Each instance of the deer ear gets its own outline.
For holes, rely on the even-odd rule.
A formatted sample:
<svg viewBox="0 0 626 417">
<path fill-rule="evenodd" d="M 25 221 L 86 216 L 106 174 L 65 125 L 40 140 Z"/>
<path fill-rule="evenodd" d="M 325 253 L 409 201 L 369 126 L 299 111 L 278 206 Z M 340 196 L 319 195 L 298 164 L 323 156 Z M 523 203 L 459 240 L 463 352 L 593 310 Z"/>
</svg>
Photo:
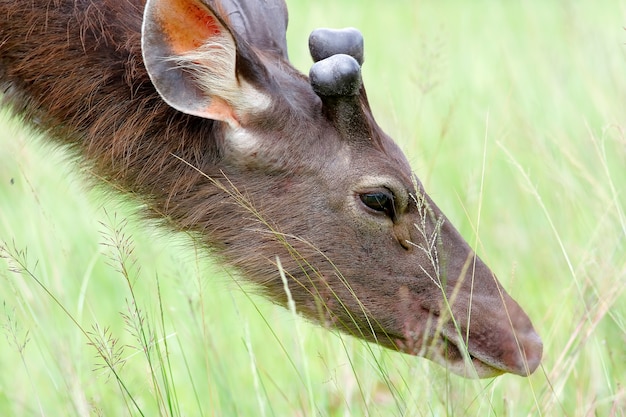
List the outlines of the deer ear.
<svg viewBox="0 0 626 417">
<path fill-rule="evenodd" d="M 269 104 L 269 98 L 236 74 L 237 49 L 235 37 L 227 25 L 210 7 L 200 0 L 148 0 L 145 7 L 142 29 L 142 52 L 145 65 L 151 80 L 161 97 L 171 106 L 184 113 L 225 122 L 233 128 L 238 128 L 247 115 L 264 110 Z"/>
</svg>

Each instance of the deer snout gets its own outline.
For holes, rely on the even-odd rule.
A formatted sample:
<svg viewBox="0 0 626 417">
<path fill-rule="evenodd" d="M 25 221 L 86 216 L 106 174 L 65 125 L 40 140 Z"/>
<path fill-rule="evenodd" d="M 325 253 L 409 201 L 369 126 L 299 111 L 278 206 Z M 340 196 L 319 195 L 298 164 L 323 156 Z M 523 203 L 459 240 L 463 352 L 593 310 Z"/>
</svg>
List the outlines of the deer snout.
<svg viewBox="0 0 626 417">
<path fill-rule="evenodd" d="M 528 376 L 536 370 L 541 362 L 543 350 L 543 345 L 541 339 L 533 327 L 529 318 L 519 305 L 504 292 L 504 307 L 500 301 L 498 310 L 491 308 L 493 304 L 488 302 L 484 311 L 480 312 L 481 308 L 477 306 L 474 317 L 469 321 L 469 339 L 468 348 L 469 354 L 483 363 L 501 371 L 523 376 Z M 491 317 L 487 321 L 479 320 L 477 316 Z"/>
<path fill-rule="evenodd" d="M 521 335 L 520 342 L 521 350 L 522 354 L 517 356 L 517 360 L 514 366 L 512 373 L 523 376 L 528 376 L 534 372 L 541 363 L 543 350 L 543 344 L 541 338 L 532 328 L 529 332 Z"/>
<path fill-rule="evenodd" d="M 503 370 L 522 376 L 527 376 L 533 373 L 537 368 L 541 362 L 543 351 L 543 344 L 541 339 L 533 327 L 529 318 L 517 303 L 509 297 L 507 301 L 507 310 L 512 329 L 510 340 L 504 346 L 504 354 L 502 357 L 502 362 L 507 368 Z"/>
</svg>

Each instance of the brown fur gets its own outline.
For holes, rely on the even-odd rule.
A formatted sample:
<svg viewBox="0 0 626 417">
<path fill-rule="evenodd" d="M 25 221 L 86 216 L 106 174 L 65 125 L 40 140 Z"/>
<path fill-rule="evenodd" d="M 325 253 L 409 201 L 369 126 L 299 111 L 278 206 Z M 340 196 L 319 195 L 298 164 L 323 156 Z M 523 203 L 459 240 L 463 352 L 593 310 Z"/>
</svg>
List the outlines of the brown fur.
<svg viewBox="0 0 626 417">
<path fill-rule="evenodd" d="M 433 358 L 432 351 L 444 349 L 441 341 L 453 341 L 448 361 L 462 361 L 461 343 L 454 334 L 470 332 L 469 352 L 480 376 L 506 371 L 527 374 L 538 365 L 542 346 L 523 310 L 503 291 L 491 273 L 446 220 L 434 205 L 422 192 L 400 150 L 376 125 L 364 97 L 361 104 L 368 137 L 345 138 L 328 119 L 306 78 L 289 65 L 282 50 L 268 51 L 258 47 L 266 38 L 250 39 L 238 35 L 238 74 L 271 95 L 272 108 L 245 121 L 261 145 L 254 153 L 234 155 L 228 150 L 223 123 L 182 114 L 167 105 L 156 92 L 143 65 L 140 42 L 143 4 L 141 0 L 0 0 L 0 79 L 5 90 L 4 101 L 19 115 L 59 143 L 67 145 L 86 160 L 92 173 L 118 190 L 148 203 L 147 216 L 163 219 L 168 227 L 192 232 L 224 262 L 260 286 L 270 298 L 284 305 L 286 297 L 276 264 L 278 256 L 287 274 L 290 288 L 300 313 L 370 341 Z M 380 219 L 359 205 L 358 190 L 365 177 L 388 178 L 409 197 L 397 220 Z M 456 326 L 445 312 L 444 295 L 452 299 Z M 444 339 L 426 322 L 439 318 Z"/>
</svg>

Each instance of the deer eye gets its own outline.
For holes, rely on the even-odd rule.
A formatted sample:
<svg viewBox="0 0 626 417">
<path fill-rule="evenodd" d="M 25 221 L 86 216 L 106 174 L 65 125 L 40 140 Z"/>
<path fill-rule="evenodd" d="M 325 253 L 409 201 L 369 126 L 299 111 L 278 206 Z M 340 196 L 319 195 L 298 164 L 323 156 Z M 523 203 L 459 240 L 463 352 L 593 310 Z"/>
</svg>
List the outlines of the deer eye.
<svg viewBox="0 0 626 417">
<path fill-rule="evenodd" d="M 359 196 L 364 205 L 373 210 L 386 214 L 389 218 L 394 219 L 395 217 L 395 207 L 393 195 L 388 191 L 379 191 L 375 192 L 362 193 Z"/>
</svg>

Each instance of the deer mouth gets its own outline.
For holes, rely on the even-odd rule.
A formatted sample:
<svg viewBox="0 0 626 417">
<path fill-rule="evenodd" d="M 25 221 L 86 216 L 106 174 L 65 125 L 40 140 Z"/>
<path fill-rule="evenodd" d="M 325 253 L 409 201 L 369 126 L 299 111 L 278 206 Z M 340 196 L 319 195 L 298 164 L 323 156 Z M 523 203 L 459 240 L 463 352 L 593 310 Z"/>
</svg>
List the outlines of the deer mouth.
<svg viewBox="0 0 626 417">
<path fill-rule="evenodd" d="M 505 371 L 486 361 L 481 359 L 468 350 L 464 341 L 458 341 L 458 336 L 452 339 L 442 335 L 438 344 L 436 342 L 435 347 L 428 358 L 441 365 L 449 369 L 456 374 L 468 378 L 488 378 L 497 376 L 505 373 Z"/>
<path fill-rule="evenodd" d="M 508 371 L 499 368 L 487 359 L 482 359 L 478 357 L 478 353 L 470 352 L 463 341 L 456 335 L 446 335 L 444 329 L 440 334 L 417 335 L 412 333 L 399 337 L 392 338 L 397 350 L 407 354 L 426 358 L 455 374 L 469 379 L 486 378 L 496 377 Z"/>
</svg>

